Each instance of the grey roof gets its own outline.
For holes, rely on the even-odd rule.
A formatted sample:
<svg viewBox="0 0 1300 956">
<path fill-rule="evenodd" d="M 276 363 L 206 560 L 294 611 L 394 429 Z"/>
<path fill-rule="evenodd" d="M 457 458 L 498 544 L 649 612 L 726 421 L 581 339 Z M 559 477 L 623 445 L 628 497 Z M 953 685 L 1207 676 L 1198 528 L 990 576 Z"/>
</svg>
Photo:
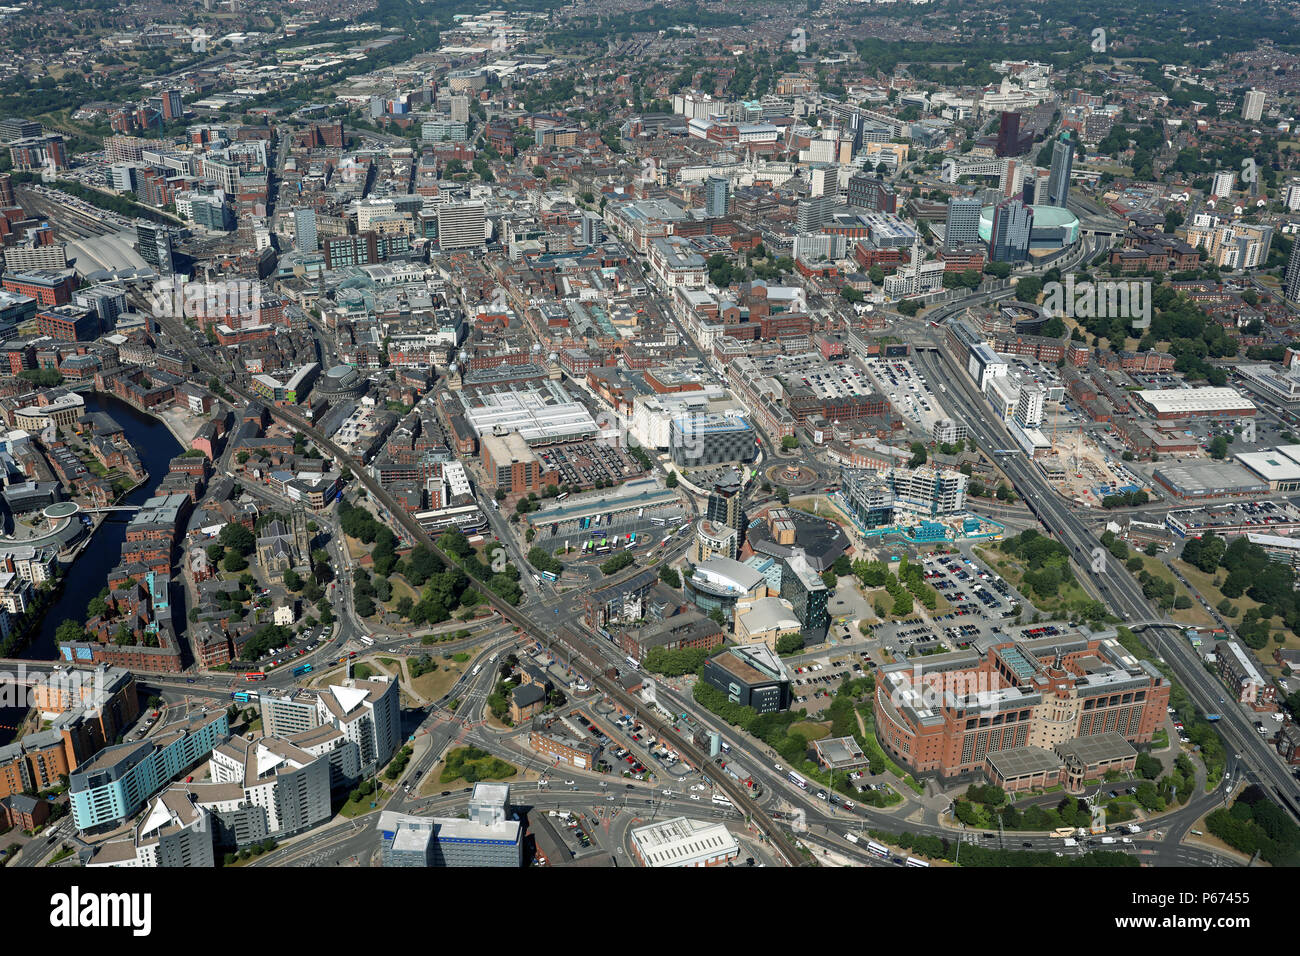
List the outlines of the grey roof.
<svg viewBox="0 0 1300 956">
<path fill-rule="evenodd" d="M 987 754 L 986 760 L 1003 779 L 1014 779 L 1027 774 L 1036 773 L 1048 773 L 1059 771 L 1063 765 L 1062 759 L 1054 753 L 1037 747 L 1029 746 Z"/>
</svg>

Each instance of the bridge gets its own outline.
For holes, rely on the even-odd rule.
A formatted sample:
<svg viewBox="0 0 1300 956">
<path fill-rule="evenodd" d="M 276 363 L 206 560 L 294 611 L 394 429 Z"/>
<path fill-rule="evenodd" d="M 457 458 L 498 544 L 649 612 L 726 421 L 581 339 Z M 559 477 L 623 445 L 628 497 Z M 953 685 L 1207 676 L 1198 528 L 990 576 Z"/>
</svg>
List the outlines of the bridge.
<svg viewBox="0 0 1300 956">
<path fill-rule="evenodd" d="M 120 512 L 138 512 L 142 506 L 140 505 L 114 505 L 108 506 L 82 508 L 80 513 L 93 514 Z"/>
</svg>

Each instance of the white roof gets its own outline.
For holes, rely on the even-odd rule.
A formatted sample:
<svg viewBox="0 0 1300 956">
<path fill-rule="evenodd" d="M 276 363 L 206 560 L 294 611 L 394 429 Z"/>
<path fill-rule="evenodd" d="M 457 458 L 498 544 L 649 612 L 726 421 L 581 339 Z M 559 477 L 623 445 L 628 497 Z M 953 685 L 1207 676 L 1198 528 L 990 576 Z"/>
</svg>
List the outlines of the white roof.
<svg viewBox="0 0 1300 956">
<path fill-rule="evenodd" d="M 681 817 L 632 829 L 631 835 L 641 858 L 648 867 L 673 867 L 701 865 L 710 860 L 738 854 L 739 846 L 735 838 L 723 824 L 706 822 Z"/>
<path fill-rule="evenodd" d="M 1138 391 L 1137 395 L 1159 413 L 1188 413 L 1236 410 L 1256 410 L 1255 404 L 1231 387 L 1205 387 L 1185 389 L 1150 389 Z"/>
</svg>

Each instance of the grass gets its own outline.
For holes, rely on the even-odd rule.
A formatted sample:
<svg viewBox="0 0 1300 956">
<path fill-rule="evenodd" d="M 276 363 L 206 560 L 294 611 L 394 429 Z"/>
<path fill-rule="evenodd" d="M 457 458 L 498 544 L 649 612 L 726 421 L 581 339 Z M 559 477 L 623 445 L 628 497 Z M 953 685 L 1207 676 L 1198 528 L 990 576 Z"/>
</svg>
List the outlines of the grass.
<svg viewBox="0 0 1300 956">
<path fill-rule="evenodd" d="M 345 800 L 339 811 L 340 817 L 351 818 L 360 817 L 372 812 L 377 812 L 392 794 L 394 790 L 386 787 L 382 787 L 358 803 L 354 803 L 350 799 Z M 377 804 L 372 808 L 371 803 Z"/>
<path fill-rule="evenodd" d="M 355 663 L 353 667 L 353 677 L 362 680 L 368 679 L 376 673 L 375 669 L 364 663 Z"/>
<path fill-rule="evenodd" d="M 1018 559 L 996 548 L 977 548 L 973 552 L 987 565 L 995 569 L 1020 593 L 1026 596 L 1036 610 L 1048 618 L 1069 616 L 1069 605 L 1090 601 L 1090 597 L 1076 580 L 1062 584 L 1054 596 L 1042 597 L 1026 590 L 1023 583 L 1024 566 Z M 1028 614 L 1030 609 L 1021 607 L 1024 613 Z"/>
<path fill-rule="evenodd" d="M 1173 585 L 1175 596 L 1186 596 L 1192 601 L 1192 607 L 1183 609 L 1170 609 L 1168 613 L 1176 621 L 1190 626 L 1214 628 L 1217 624 L 1209 613 L 1200 605 L 1196 594 L 1191 594 L 1159 558 L 1138 554 L 1143 560 L 1145 569 L 1149 574 Z M 1209 602 L 1213 605 L 1221 596 Z M 1191 576 L 1187 575 L 1189 581 L 1193 580 Z"/>
<path fill-rule="evenodd" d="M 828 724 L 810 721 L 801 721 L 790 725 L 789 732 L 802 734 L 809 742 L 827 737 L 831 733 Z"/>
<path fill-rule="evenodd" d="M 437 669 L 413 679 L 410 683 L 411 689 L 422 698 L 429 701 L 436 701 L 440 699 L 448 692 L 465 669 L 463 665 L 439 659 Z"/>
<path fill-rule="evenodd" d="M 518 772 L 518 768 L 486 752 L 470 747 L 462 747 L 448 752 L 445 758 L 445 765 L 439 776 L 440 782 L 445 785 L 462 779 L 469 783 L 484 780 L 504 780 L 515 776 Z"/>
</svg>

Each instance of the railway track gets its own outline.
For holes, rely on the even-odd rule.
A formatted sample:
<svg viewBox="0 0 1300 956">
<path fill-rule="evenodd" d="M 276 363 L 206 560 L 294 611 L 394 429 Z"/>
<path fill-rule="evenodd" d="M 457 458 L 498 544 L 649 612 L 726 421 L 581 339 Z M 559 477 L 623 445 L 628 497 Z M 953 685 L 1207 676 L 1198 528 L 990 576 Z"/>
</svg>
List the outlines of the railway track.
<svg viewBox="0 0 1300 956">
<path fill-rule="evenodd" d="M 641 703 L 605 674 L 606 666 L 588 642 L 569 631 L 554 633 L 550 624 L 539 621 L 505 601 L 500 596 L 471 577 L 471 585 L 501 616 L 533 639 L 549 646 L 558 643 L 570 650 L 590 683 L 627 710 L 644 710 Z M 435 539 L 367 472 L 363 463 L 339 447 L 299 415 L 279 406 L 267 405 L 271 417 L 311 438 L 318 448 L 330 454 L 340 466 L 346 467 L 414 541 L 424 545 L 448 565 L 455 566 L 457 562 L 439 547 Z M 805 865 L 805 860 L 764 809 L 754 804 L 739 784 L 722 775 L 716 784 L 731 800 L 736 809 L 747 815 L 787 863 L 792 866 Z M 229 390 L 247 401 L 262 401 L 234 383 L 232 372 L 211 362 L 175 317 L 161 316 L 156 318 L 198 368 L 222 379 Z M 670 726 L 654 715 L 646 714 L 642 719 L 686 759 L 702 770 L 709 765 L 708 757 Z"/>
</svg>

